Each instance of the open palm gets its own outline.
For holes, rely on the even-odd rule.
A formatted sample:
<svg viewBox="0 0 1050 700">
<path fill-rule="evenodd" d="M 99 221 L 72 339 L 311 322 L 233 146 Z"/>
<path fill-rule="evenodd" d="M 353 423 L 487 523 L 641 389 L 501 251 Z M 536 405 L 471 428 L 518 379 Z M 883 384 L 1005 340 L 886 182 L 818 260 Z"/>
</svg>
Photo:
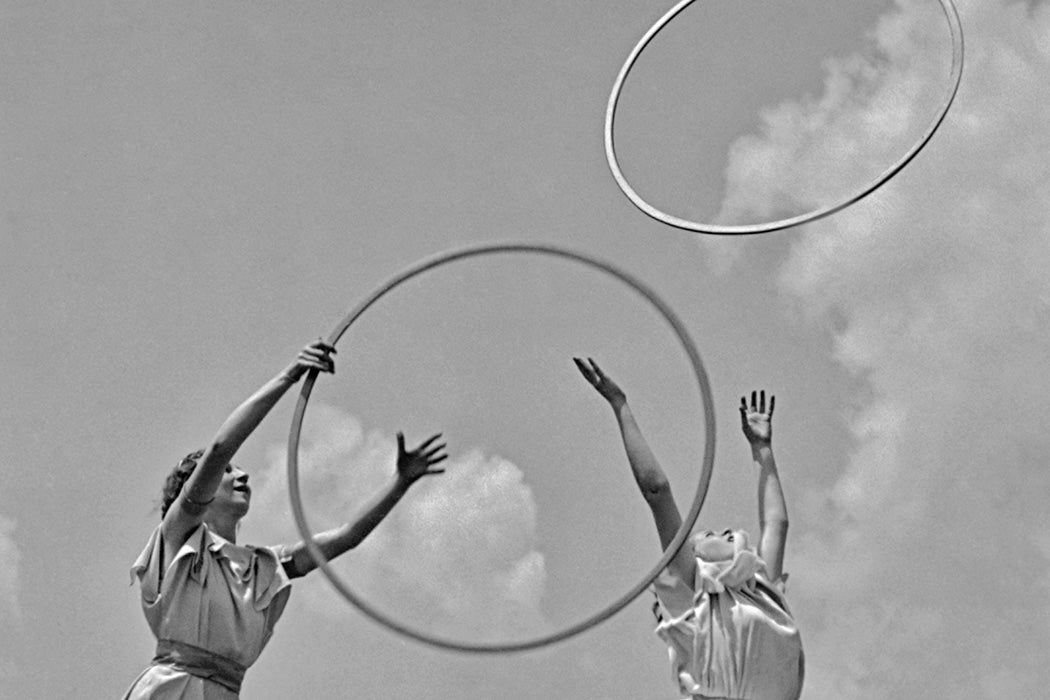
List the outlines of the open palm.
<svg viewBox="0 0 1050 700">
<path fill-rule="evenodd" d="M 397 436 L 398 451 L 397 464 L 398 477 L 404 482 L 410 484 L 424 476 L 440 474 L 444 472 L 444 469 L 432 469 L 433 466 L 447 459 L 447 454 L 440 454 L 445 447 L 445 443 L 433 445 L 441 436 L 440 432 L 430 437 L 413 450 L 406 450 L 404 434 L 398 431 Z"/>
<path fill-rule="evenodd" d="M 770 395 L 767 411 L 765 391 L 759 392 L 752 391 L 750 405 L 747 403 L 746 397 L 742 397 L 740 409 L 742 428 L 745 436 L 752 445 L 767 444 L 771 442 L 772 432 L 771 421 L 775 403 L 775 397 Z"/>
</svg>

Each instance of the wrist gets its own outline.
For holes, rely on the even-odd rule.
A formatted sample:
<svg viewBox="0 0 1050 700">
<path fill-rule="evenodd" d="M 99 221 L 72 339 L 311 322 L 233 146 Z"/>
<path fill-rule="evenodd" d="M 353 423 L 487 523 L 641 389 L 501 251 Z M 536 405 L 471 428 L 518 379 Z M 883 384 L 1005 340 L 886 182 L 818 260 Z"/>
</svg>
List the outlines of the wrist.
<svg viewBox="0 0 1050 700">
<path fill-rule="evenodd" d="M 295 384 L 301 377 L 303 373 L 301 368 L 298 365 L 292 364 L 277 376 L 280 381 Z"/>
<path fill-rule="evenodd" d="M 395 475 L 393 486 L 393 491 L 400 495 L 406 493 L 414 482 L 414 480 L 399 473 Z"/>
<path fill-rule="evenodd" d="M 771 441 L 767 441 L 763 442 L 755 442 L 751 443 L 751 448 L 753 459 L 758 462 L 765 464 L 771 460 L 773 455 Z"/>
</svg>

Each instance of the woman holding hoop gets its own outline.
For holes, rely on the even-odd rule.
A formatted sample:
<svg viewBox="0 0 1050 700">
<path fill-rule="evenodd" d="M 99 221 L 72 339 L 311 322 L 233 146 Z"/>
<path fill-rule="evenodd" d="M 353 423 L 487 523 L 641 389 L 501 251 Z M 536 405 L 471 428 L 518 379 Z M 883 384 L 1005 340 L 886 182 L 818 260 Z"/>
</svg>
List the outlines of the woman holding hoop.
<svg viewBox="0 0 1050 700">
<path fill-rule="evenodd" d="M 683 546 L 654 583 L 657 600 L 658 634 L 668 645 L 673 671 L 681 692 L 693 699 L 744 700 L 795 700 L 800 696 L 804 673 L 804 658 L 800 636 L 784 596 L 783 558 L 788 524 L 786 506 L 771 445 L 771 422 L 775 397 L 770 396 L 767 408 L 765 392 L 752 392 L 750 404 L 742 397 L 740 411 L 743 431 L 760 471 L 758 495 L 761 532 L 757 549 L 751 547 L 747 533 L 742 530 L 699 531 Z M 581 374 L 610 405 L 616 416 L 632 473 L 652 513 L 663 549 L 669 545 L 683 522 L 664 472 L 647 444 L 629 408 L 624 391 L 592 360 L 573 359 Z"/>
<path fill-rule="evenodd" d="M 241 546 L 236 543 L 239 522 L 249 509 L 251 492 L 247 474 L 231 462 L 238 449 L 287 390 L 310 370 L 333 373 L 335 349 L 319 340 L 307 345 L 292 363 L 234 410 L 205 449 L 185 456 L 167 477 L 164 488 L 160 522 L 131 570 L 140 583 L 142 604 L 148 624 L 158 641 L 155 658 L 125 694 L 125 700 L 236 700 L 245 670 L 259 657 L 290 595 L 290 580 L 310 572 L 316 566 L 303 543 L 274 547 Z M 375 495 L 350 522 L 313 538 L 329 561 L 359 544 L 379 523 L 419 478 L 444 472 L 432 467 L 447 458 L 436 434 L 413 450 L 406 450 L 402 433 L 398 433 L 397 471 L 386 488 Z"/>
</svg>

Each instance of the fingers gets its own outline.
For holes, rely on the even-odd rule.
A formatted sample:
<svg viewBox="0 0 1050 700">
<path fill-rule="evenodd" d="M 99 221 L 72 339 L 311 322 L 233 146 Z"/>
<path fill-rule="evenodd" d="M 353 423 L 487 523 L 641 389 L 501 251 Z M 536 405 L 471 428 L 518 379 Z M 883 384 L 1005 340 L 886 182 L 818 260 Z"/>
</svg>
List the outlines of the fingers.
<svg viewBox="0 0 1050 700">
<path fill-rule="evenodd" d="M 774 410 L 775 402 L 775 396 L 770 393 L 767 413 L 766 397 L 765 390 L 751 392 L 750 407 L 748 404 L 746 397 L 741 397 L 741 403 L 740 410 L 742 415 L 746 415 L 748 412 L 764 414 L 771 418 Z"/>
<path fill-rule="evenodd" d="M 607 381 L 607 377 L 593 358 L 588 358 L 586 363 L 579 358 L 574 357 L 573 361 L 581 373 L 592 385 L 596 386 Z"/>
<path fill-rule="evenodd" d="M 596 386 L 598 379 L 594 371 L 585 364 L 581 359 L 574 357 L 573 361 L 582 375 L 591 384 Z"/>
<path fill-rule="evenodd" d="M 447 455 L 439 455 L 440 452 L 445 449 L 446 445 L 443 443 L 434 447 L 430 450 L 426 452 L 419 451 L 418 454 L 431 464 L 435 464 L 447 458 Z"/>
<path fill-rule="evenodd" d="M 318 360 L 330 359 L 329 355 L 337 353 L 335 347 L 330 345 L 319 339 L 305 346 L 299 356 L 307 356 Z"/>
<path fill-rule="evenodd" d="M 410 452 L 406 452 L 404 434 L 399 431 L 397 435 L 399 458 L 399 471 L 405 469 L 409 479 L 413 481 L 424 476 L 442 474 L 446 469 L 432 469 L 433 466 L 445 461 L 449 456 L 443 452 L 446 448 L 446 443 L 433 444 L 441 438 L 442 433 L 437 433 L 431 436 Z"/>
<path fill-rule="evenodd" d="M 436 433 L 427 439 L 413 450 L 414 452 L 421 453 L 425 452 L 432 443 L 440 438 L 442 434 L 440 433 Z M 444 443 L 436 448 L 430 451 L 432 452 L 437 451 L 444 447 Z"/>
<path fill-rule="evenodd" d="M 334 345 L 329 344 L 319 337 L 317 340 L 311 342 L 306 348 L 317 350 L 325 354 L 336 354 L 337 351 Z"/>
<path fill-rule="evenodd" d="M 434 445 L 433 443 L 441 438 L 442 434 L 438 433 L 431 436 L 411 451 L 406 452 L 404 435 L 400 430 L 397 434 L 398 450 L 400 455 L 408 455 L 414 458 L 419 458 L 426 462 L 428 466 L 437 464 L 447 459 L 448 454 L 440 454 L 448 446 L 444 442 Z"/>
<path fill-rule="evenodd" d="M 334 361 L 329 355 L 336 353 L 335 347 L 319 339 L 305 346 L 299 353 L 297 357 L 297 363 L 301 366 L 318 370 L 322 372 L 335 373 Z"/>
<path fill-rule="evenodd" d="M 316 369 L 322 372 L 335 373 L 334 362 L 329 358 L 321 358 L 312 357 L 304 353 L 300 353 L 297 358 L 297 365 L 307 368 Z"/>
</svg>

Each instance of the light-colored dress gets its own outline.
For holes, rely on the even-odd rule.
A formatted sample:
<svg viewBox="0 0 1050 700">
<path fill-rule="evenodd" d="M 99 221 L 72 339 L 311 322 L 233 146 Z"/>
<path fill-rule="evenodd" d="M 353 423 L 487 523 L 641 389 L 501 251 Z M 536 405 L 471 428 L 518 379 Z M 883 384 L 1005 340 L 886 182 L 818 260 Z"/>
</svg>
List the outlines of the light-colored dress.
<svg viewBox="0 0 1050 700">
<path fill-rule="evenodd" d="M 273 629 L 287 602 L 291 584 L 280 562 L 277 550 L 235 545 L 216 534 L 202 523 L 188 537 L 164 571 L 163 542 L 159 525 L 131 570 L 133 579 L 139 579 L 143 612 L 158 643 L 158 654 L 153 663 L 139 676 L 125 695 L 125 700 L 235 700 L 239 694 L 229 682 L 203 678 L 209 674 L 184 661 L 194 655 L 204 656 L 205 665 L 232 667 L 241 673 L 256 660 L 271 636 Z"/>
<path fill-rule="evenodd" d="M 757 564 L 745 580 L 722 586 L 704 574 L 705 563 L 698 559 L 697 578 L 692 587 L 666 569 L 654 582 L 661 619 L 655 632 L 668 644 L 672 670 L 681 693 L 693 698 L 726 698 L 734 700 L 795 700 L 800 696 L 804 674 L 804 658 L 800 636 L 784 596 L 784 576 L 772 583 L 767 577 L 764 562 L 755 557 Z"/>
</svg>

